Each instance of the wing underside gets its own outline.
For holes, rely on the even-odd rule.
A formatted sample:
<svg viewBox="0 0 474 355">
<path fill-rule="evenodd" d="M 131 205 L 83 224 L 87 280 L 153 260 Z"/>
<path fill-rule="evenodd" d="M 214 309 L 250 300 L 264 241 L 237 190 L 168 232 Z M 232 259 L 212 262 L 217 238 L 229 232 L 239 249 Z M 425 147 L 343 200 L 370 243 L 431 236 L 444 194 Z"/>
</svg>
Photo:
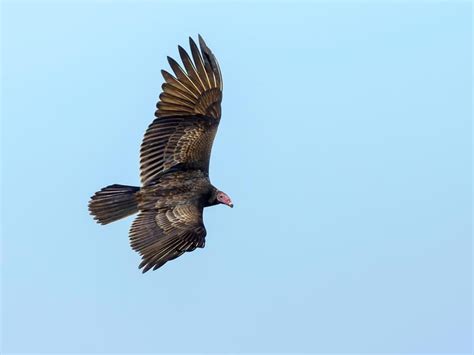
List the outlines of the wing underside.
<svg viewBox="0 0 474 355">
<path fill-rule="evenodd" d="M 199 169 L 207 173 L 209 168 L 209 163 L 212 146 L 217 130 L 221 114 L 222 86 L 222 78 L 217 60 L 199 35 L 199 48 L 190 37 L 191 56 L 180 46 L 179 51 L 184 68 L 179 65 L 173 58 L 167 58 L 175 75 L 162 71 L 165 81 L 155 114 L 157 118 L 147 129 L 142 144 L 140 154 L 141 181 L 143 185 L 152 183 L 165 172 L 177 166 L 185 168 Z"/>
<path fill-rule="evenodd" d="M 145 272 L 151 269 L 156 270 L 167 262 L 176 258 L 186 252 L 190 252 L 198 248 L 203 248 L 205 244 L 206 231 L 202 221 L 202 208 L 191 204 L 187 205 L 180 205 L 170 208 L 156 210 L 142 211 L 137 217 L 133 223 L 130 232 L 130 241 L 132 248 L 142 256 L 142 261 L 139 267 Z"/>
</svg>

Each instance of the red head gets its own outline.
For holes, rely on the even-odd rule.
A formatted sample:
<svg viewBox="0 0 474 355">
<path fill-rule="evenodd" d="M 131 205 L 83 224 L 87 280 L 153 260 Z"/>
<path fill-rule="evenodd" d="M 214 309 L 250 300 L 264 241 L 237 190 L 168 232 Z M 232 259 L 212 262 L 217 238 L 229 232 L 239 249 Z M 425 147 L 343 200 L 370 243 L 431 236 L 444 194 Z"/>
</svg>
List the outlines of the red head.
<svg viewBox="0 0 474 355">
<path fill-rule="evenodd" d="M 232 208 L 233 206 L 233 205 L 232 201 L 228 195 L 221 191 L 218 191 L 217 194 L 216 199 L 218 202 L 219 203 L 224 204 Z"/>
</svg>

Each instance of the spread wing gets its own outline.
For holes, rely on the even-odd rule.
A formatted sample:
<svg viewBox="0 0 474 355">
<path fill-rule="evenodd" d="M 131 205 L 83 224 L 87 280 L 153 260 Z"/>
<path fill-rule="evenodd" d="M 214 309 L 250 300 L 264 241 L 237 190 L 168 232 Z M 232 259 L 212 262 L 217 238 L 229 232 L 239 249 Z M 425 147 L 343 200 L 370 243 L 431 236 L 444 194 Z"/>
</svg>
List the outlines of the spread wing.
<svg viewBox="0 0 474 355">
<path fill-rule="evenodd" d="M 190 44 L 192 59 L 183 48 L 179 47 L 180 56 L 184 65 L 184 69 L 174 60 L 168 56 L 168 61 L 175 75 L 162 71 L 165 80 L 155 114 L 156 118 L 146 131 L 141 149 L 141 183 L 145 185 L 151 182 L 164 172 L 177 165 L 200 169 L 207 173 L 209 168 L 210 153 L 221 115 L 222 85 L 221 73 L 216 58 L 199 35 L 200 51 L 194 41 L 190 37 Z"/>
<path fill-rule="evenodd" d="M 197 248 L 204 248 L 206 232 L 202 218 L 202 208 L 192 204 L 176 205 L 171 208 L 163 208 L 156 210 L 141 211 L 131 226 L 130 235 L 131 247 L 142 255 L 142 261 L 139 267 L 145 272 L 151 269 L 156 270 L 170 260 L 177 258 L 185 252 L 190 252 Z"/>
</svg>

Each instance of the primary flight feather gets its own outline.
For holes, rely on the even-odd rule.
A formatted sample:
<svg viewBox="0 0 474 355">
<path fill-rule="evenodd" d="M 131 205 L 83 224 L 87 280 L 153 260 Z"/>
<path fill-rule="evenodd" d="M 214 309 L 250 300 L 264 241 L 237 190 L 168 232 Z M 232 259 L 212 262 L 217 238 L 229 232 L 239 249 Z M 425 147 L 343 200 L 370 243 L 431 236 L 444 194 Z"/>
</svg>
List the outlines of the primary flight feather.
<svg viewBox="0 0 474 355">
<path fill-rule="evenodd" d="M 199 48 L 192 38 L 189 37 L 191 56 L 179 45 L 178 49 L 184 69 L 173 58 L 167 58 L 174 75 L 162 69 L 164 80 L 154 120 L 145 133 L 140 152 L 141 187 L 118 185 L 110 185 L 95 193 L 89 203 L 89 210 L 99 224 L 107 224 L 139 212 L 129 232 L 131 247 L 143 257 L 139 267 L 145 272 L 151 269 L 156 270 L 170 260 L 177 258 L 185 252 L 204 247 L 206 232 L 203 222 L 203 208 L 219 204 L 224 204 L 233 207 L 231 199 L 223 192 L 214 187 L 209 180 L 209 164 L 212 146 L 220 120 L 223 83 L 219 65 L 215 57 L 199 35 Z"/>
</svg>

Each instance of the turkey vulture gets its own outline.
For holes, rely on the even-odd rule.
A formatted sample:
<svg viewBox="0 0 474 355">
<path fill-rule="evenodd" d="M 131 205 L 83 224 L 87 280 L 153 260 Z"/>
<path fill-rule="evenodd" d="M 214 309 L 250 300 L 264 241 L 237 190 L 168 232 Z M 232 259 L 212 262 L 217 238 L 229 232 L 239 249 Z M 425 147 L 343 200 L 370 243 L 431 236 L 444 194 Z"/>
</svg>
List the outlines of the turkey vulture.
<svg viewBox="0 0 474 355">
<path fill-rule="evenodd" d="M 93 195 L 89 203 L 89 211 L 98 223 L 105 225 L 138 212 L 129 233 L 131 247 L 143 257 L 139 267 L 145 272 L 151 269 L 156 270 L 167 262 L 195 249 L 204 247 L 206 231 L 203 221 L 203 208 L 219 204 L 224 204 L 233 208 L 233 204 L 229 196 L 212 185 L 209 179 L 209 164 L 212 145 L 220 120 L 223 82 L 220 69 L 216 59 L 199 34 L 199 48 L 191 37 L 189 39 L 192 59 L 181 46 L 178 47 L 184 70 L 174 59 L 167 57 L 175 76 L 162 69 L 164 80 L 154 120 L 146 131 L 140 150 L 141 187 L 128 186 L 115 184 L 105 187 Z"/>
</svg>

